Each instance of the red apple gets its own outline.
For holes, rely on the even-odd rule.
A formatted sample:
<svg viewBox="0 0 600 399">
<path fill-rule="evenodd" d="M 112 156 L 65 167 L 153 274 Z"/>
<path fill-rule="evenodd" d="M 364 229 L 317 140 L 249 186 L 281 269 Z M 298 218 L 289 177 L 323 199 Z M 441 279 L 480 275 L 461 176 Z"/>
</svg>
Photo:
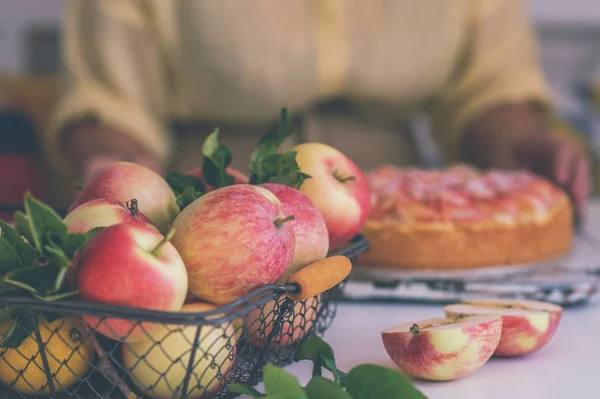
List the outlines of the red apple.
<svg viewBox="0 0 600 399">
<path fill-rule="evenodd" d="M 243 173 L 233 168 L 226 168 L 226 173 L 234 178 L 233 184 L 249 184 L 249 178 Z M 204 182 L 202 175 L 202 168 L 195 168 L 197 169 L 190 170 L 187 174 L 195 177 L 201 180 L 205 187 L 207 192 L 214 191 L 216 188 Z"/>
<path fill-rule="evenodd" d="M 100 198 L 107 198 L 117 200 L 123 205 L 134 197 L 138 200 L 139 210 L 145 215 L 165 234 L 169 226 L 180 210 L 173 191 L 163 177 L 148 168 L 134 163 L 124 162 L 114 162 L 99 169 L 94 173 L 69 208 L 68 213 L 83 203 Z"/>
<path fill-rule="evenodd" d="M 317 317 L 318 304 L 320 303 L 320 294 L 318 296 L 295 302 L 292 309 L 284 314 L 282 307 L 287 297 L 283 296 L 278 299 L 269 301 L 264 305 L 251 310 L 244 318 L 244 330 L 248 332 L 252 344 L 259 348 L 263 348 L 267 339 L 271 339 L 269 346 L 270 349 L 287 346 L 293 344 L 307 335 L 315 324 Z M 273 330 L 275 319 L 281 323 L 281 330 L 272 337 L 268 338 Z"/>
<path fill-rule="evenodd" d="M 173 224 L 176 231 L 172 242 L 181 255 L 187 267 L 189 279 L 189 291 L 198 298 L 217 304 L 223 304 L 238 298 L 260 286 L 277 282 L 284 274 L 293 257 L 295 242 L 294 230 L 288 223 L 294 216 L 286 214 L 281 203 L 273 193 L 259 186 L 246 184 L 240 184 L 220 188 L 201 197 L 190 204 L 178 215 Z"/>
<path fill-rule="evenodd" d="M 188 280 L 185 266 L 182 259 L 173 245 L 168 241 L 170 234 L 166 237 L 146 226 L 134 224 L 117 224 L 105 228 L 89 241 L 78 260 L 75 279 L 81 300 L 112 305 L 162 311 L 177 311 L 181 309 L 186 297 Z M 97 331 L 111 338 L 127 342 L 135 342 L 143 339 L 156 326 L 149 323 L 142 323 L 121 319 L 101 319 L 90 316 L 84 316 L 84 320 Z"/>
<path fill-rule="evenodd" d="M 479 315 L 462 318 L 431 319 L 413 323 L 407 323 L 387 329 L 382 332 L 382 337 L 384 348 L 392 360 L 402 371 L 411 376 L 427 380 L 444 381 L 457 379 L 473 373 L 490 359 L 499 342 L 502 330 L 502 317 L 495 315 Z"/>
<path fill-rule="evenodd" d="M 563 308 L 555 304 L 537 301 L 527 300 L 495 299 L 473 298 L 458 304 L 447 305 L 444 310 L 449 317 L 463 317 L 471 315 L 490 314 L 500 315 L 503 321 L 502 334 L 500 341 L 494 355 L 496 357 L 510 357 L 527 355 L 544 347 L 555 335 L 563 313 Z"/>
<path fill-rule="evenodd" d="M 290 215 L 294 215 L 296 218 L 288 223 L 293 227 L 296 239 L 294 255 L 292 261 L 283 277 L 278 283 L 284 283 L 294 273 L 304 267 L 326 257 L 329 249 L 329 237 L 327 228 L 323 216 L 308 197 L 300 191 L 287 185 L 271 183 L 267 183 L 259 185 L 275 194 L 281 202 L 283 206 L 284 213 Z"/>
<path fill-rule="evenodd" d="M 302 172 L 306 173 L 312 177 L 303 183 L 300 190 L 309 197 L 322 214 L 326 223 L 330 238 L 329 243 L 330 249 L 337 249 L 344 246 L 362 229 L 371 209 L 371 193 L 369 184 L 360 168 L 351 160 L 338 150 L 326 144 L 315 142 L 299 144 L 291 149 L 297 151 L 296 160 Z"/>
<path fill-rule="evenodd" d="M 67 224 L 69 233 L 85 233 L 96 227 L 105 227 L 116 224 L 124 223 L 142 224 L 159 231 L 146 216 L 137 210 L 137 200 L 133 199 L 127 203 L 127 207 L 123 206 L 119 201 L 111 199 L 103 198 L 92 200 L 82 204 L 74 209 L 64 218 L 64 222 Z"/>
</svg>

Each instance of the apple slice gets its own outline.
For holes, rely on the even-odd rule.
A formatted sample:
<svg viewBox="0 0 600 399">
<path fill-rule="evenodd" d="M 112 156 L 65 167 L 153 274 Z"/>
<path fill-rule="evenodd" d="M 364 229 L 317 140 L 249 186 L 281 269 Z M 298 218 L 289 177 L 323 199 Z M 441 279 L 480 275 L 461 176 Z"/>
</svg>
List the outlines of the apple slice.
<svg viewBox="0 0 600 399">
<path fill-rule="evenodd" d="M 382 333 L 383 344 L 387 353 L 395 364 L 408 375 L 426 380 L 445 381 L 457 379 L 473 373 L 483 365 L 493 354 L 499 342 L 502 330 L 502 318 L 497 315 L 478 315 L 461 318 L 449 318 L 429 319 L 414 323 L 407 323 L 386 329 Z"/>
<path fill-rule="evenodd" d="M 502 316 L 503 322 L 502 335 L 494 356 L 501 357 L 510 357 L 526 355 L 538 350 L 548 343 L 555 334 L 563 313 L 563 308 L 557 305 L 544 302 L 528 300 L 493 299 L 471 299 L 458 304 L 448 305 L 443 309 L 448 317 L 459 317 L 475 315 L 494 314 Z"/>
</svg>

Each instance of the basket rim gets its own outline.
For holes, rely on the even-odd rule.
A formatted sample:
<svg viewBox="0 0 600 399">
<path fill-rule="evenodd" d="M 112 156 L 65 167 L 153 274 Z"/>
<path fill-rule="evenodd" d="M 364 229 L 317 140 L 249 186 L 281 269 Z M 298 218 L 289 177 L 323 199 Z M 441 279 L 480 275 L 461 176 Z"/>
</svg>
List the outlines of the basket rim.
<svg viewBox="0 0 600 399">
<path fill-rule="evenodd" d="M 287 294 L 293 294 L 299 292 L 300 287 L 295 283 L 282 285 L 270 284 L 258 287 L 247 294 L 227 304 L 217 305 L 214 309 L 198 312 L 159 311 L 125 306 L 89 302 L 73 299 L 65 299 L 52 302 L 26 296 L 14 296 L 0 291 L 0 309 L 15 307 L 44 312 L 53 312 L 72 315 L 81 315 L 112 318 L 119 318 L 144 322 L 159 322 L 186 325 L 195 325 L 200 323 L 215 324 L 230 321 L 244 315 L 249 311 Z M 368 242 L 362 234 L 357 234 L 347 246 L 329 253 L 328 257 L 341 255 L 354 258 L 368 249 Z"/>
</svg>

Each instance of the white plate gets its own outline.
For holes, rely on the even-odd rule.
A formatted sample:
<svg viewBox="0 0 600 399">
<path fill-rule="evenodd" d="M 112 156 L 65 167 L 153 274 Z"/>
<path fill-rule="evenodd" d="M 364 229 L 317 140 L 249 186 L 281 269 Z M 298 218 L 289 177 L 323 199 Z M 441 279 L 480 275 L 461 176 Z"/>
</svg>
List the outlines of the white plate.
<svg viewBox="0 0 600 399">
<path fill-rule="evenodd" d="M 569 262 L 570 254 L 541 262 L 507 265 L 503 265 L 481 268 L 455 269 L 451 271 L 437 270 L 397 270 L 378 268 L 375 266 L 357 263 L 353 268 L 351 279 L 362 281 L 372 281 L 389 282 L 399 280 L 441 279 L 469 279 L 471 280 L 481 278 L 499 277 L 522 272 L 529 272 L 540 269 L 558 268 L 563 267 Z"/>
</svg>

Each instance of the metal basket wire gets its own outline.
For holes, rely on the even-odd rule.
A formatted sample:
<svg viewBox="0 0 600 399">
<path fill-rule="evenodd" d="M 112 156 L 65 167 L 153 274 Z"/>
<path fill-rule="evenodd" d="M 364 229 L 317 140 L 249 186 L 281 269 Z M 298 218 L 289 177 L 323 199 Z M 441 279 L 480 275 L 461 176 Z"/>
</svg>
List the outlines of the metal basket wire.
<svg viewBox="0 0 600 399">
<path fill-rule="evenodd" d="M 0 398 L 30 397 L 91 399 L 96 398 L 232 398 L 239 395 L 228 391 L 227 384 L 238 383 L 254 385 L 261 381 L 263 369 L 267 363 L 283 366 L 292 363 L 297 346 L 310 334 L 322 335 L 330 326 L 336 314 L 338 299 L 345 281 L 327 291 L 306 301 L 293 302 L 286 294 L 299 292 L 296 284 L 262 286 L 245 296 L 224 306 L 190 312 L 163 312 L 68 300 L 48 302 L 28 297 L 10 296 L 0 290 L 0 312 L 10 309 L 19 322 L 13 324 L 10 319 L 0 323 L 0 339 L 14 324 L 15 332 L 30 323 L 32 333 L 16 348 L 0 348 Z M 359 254 L 368 249 L 368 241 L 359 234 L 344 248 L 329 255 L 344 255 L 354 262 Z M 122 342 L 135 338 L 137 342 Z"/>
</svg>

